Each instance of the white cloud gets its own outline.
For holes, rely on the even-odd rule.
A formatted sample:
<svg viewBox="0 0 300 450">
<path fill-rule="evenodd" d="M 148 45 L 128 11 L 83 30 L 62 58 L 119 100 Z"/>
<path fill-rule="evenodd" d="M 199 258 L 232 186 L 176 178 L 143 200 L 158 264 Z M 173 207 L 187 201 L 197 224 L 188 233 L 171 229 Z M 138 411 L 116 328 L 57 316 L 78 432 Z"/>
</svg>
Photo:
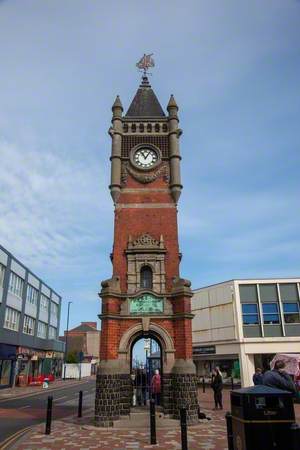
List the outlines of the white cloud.
<svg viewBox="0 0 300 450">
<path fill-rule="evenodd" d="M 64 266 L 73 267 L 80 266 L 85 259 L 84 249 L 93 246 L 101 247 L 109 234 L 107 218 L 111 210 L 108 193 L 104 183 L 103 169 L 98 161 L 92 161 L 86 162 L 49 152 L 47 148 L 33 148 L 20 147 L 14 143 L 1 140 L 0 144 L 1 164 L 0 193 L 1 208 L 0 227 L 1 243 L 33 269 L 42 266 Z"/>
</svg>

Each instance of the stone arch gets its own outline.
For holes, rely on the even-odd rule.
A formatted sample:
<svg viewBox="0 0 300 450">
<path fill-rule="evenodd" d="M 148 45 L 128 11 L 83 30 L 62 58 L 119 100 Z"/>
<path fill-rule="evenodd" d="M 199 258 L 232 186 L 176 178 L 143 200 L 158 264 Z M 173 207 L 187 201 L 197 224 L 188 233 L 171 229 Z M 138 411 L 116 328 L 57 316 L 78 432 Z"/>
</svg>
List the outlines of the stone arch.
<svg viewBox="0 0 300 450">
<path fill-rule="evenodd" d="M 118 351 L 120 360 L 122 360 L 122 365 L 126 367 L 128 372 L 130 368 L 131 349 L 133 344 L 139 336 L 142 337 L 146 335 L 149 337 L 153 336 L 157 340 L 159 341 L 162 351 L 162 356 L 163 370 L 165 374 L 171 372 L 174 364 L 175 352 L 174 344 L 172 338 L 166 329 L 156 323 L 151 322 L 147 326 L 145 319 L 144 321 L 133 326 L 126 330 L 120 340 L 119 349 Z"/>
</svg>

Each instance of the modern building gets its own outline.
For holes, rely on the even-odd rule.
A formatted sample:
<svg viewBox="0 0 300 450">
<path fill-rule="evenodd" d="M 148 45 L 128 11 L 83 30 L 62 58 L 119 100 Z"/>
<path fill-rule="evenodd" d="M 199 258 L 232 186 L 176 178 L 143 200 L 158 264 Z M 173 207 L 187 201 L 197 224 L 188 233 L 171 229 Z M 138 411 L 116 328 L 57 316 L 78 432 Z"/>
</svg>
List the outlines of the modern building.
<svg viewBox="0 0 300 450">
<path fill-rule="evenodd" d="M 198 375 L 204 376 L 209 374 L 214 366 L 219 365 L 222 371 L 229 376 L 241 377 L 242 386 L 252 386 L 252 376 L 256 368 L 268 369 L 270 361 L 276 353 L 300 353 L 300 316 L 299 312 L 300 286 L 300 278 L 283 278 L 281 279 L 257 279 L 231 280 L 195 290 L 192 302 L 192 311 L 195 316 L 192 323 L 193 335 L 193 358 L 197 368 Z"/>
<path fill-rule="evenodd" d="M 66 342 L 66 336 L 68 336 L 67 349 L 67 353 L 75 353 L 79 354 L 81 351 L 83 354 L 83 358 L 82 362 L 91 362 L 92 364 L 96 364 L 99 362 L 100 344 L 100 339 L 101 331 L 97 329 L 97 322 L 81 322 L 80 325 L 70 330 L 64 332 L 64 336 L 60 337 L 60 340 Z"/>
<path fill-rule="evenodd" d="M 61 303 L 61 297 L 28 269 L 9 252 L 0 245 L 0 387 L 6 387 L 18 382 L 22 383 L 34 382 L 36 377 L 43 375 L 60 375 L 64 349 L 64 343 L 58 340 L 58 333 L 60 321 Z"/>
</svg>

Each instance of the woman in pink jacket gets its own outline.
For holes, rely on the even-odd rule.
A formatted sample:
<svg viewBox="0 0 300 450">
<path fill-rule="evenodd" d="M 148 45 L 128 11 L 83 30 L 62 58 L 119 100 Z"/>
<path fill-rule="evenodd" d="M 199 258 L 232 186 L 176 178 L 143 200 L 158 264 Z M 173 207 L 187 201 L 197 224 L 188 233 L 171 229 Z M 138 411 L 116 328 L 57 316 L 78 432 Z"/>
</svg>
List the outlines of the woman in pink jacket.
<svg viewBox="0 0 300 450">
<path fill-rule="evenodd" d="M 156 405 L 159 405 L 160 403 L 161 384 L 161 377 L 158 369 L 156 369 L 151 381 L 151 386 L 152 398 L 156 399 L 155 400 Z"/>
</svg>

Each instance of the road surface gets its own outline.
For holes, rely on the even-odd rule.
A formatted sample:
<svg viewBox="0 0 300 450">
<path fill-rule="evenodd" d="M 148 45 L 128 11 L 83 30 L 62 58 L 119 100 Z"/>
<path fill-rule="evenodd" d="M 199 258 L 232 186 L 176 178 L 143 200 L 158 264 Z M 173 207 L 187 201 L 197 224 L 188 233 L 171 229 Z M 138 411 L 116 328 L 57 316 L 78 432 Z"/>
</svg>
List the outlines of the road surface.
<svg viewBox="0 0 300 450">
<path fill-rule="evenodd" d="M 8 438 L 24 428 L 32 426 L 41 422 L 45 422 L 47 403 L 47 398 L 49 395 L 53 396 L 53 405 L 52 420 L 59 418 L 66 417 L 77 413 L 79 391 L 83 390 L 83 410 L 89 408 L 93 407 L 95 396 L 95 380 L 81 381 L 72 386 L 62 386 L 54 389 L 53 391 L 45 389 L 43 391 L 39 386 L 37 393 L 27 395 L 21 398 L 4 399 L 0 400 L 0 448 L 2 448 L 2 443 Z"/>
</svg>

